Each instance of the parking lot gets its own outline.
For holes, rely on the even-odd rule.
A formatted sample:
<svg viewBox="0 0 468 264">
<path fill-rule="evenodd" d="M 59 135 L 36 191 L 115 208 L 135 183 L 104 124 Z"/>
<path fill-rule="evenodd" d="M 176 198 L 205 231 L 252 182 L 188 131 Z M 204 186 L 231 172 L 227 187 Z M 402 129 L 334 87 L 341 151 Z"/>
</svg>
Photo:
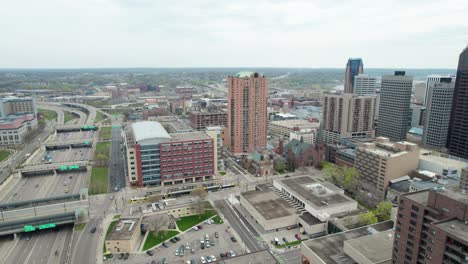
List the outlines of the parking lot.
<svg viewBox="0 0 468 264">
<path fill-rule="evenodd" d="M 106 263 L 151 263 L 152 259 L 162 264 L 162 258 L 166 257 L 168 263 L 186 263 L 186 261 L 194 259 L 196 263 L 201 263 L 200 259 L 201 255 L 205 257 L 214 255 L 218 261 L 220 258 L 220 253 L 224 253 L 233 250 L 236 255 L 242 254 L 246 253 L 239 241 L 235 242 L 230 241 L 232 234 L 227 232 L 228 226 L 227 224 L 213 224 L 209 225 L 205 223 L 202 225 L 203 229 L 198 231 L 191 230 L 185 233 L 180 235 L 181 240 L 175 244 L 168 241 L 169 247 L 158 246 L 157 248 L 153 249 L 154 255 L 150 257 L 146 253 L 130 254 L 129 260 L 119 260 L 116 255 Z M 202 236 L 204 237 L 208 233 L 210 241 L 214 241 L 215 245 L 201 250 L 201 245 L 200 240 Z M 179 249 L 182 244 L 185 247 L 189 242 L 190 249 L 185 251 L 183 256 L 175 256 L 176 249 Z M 191 253 L 191 248 L 195 248 L 195 254 Z M 215 232 L 218 232 L 219 237 L 215 239 Z"/>
</svg>

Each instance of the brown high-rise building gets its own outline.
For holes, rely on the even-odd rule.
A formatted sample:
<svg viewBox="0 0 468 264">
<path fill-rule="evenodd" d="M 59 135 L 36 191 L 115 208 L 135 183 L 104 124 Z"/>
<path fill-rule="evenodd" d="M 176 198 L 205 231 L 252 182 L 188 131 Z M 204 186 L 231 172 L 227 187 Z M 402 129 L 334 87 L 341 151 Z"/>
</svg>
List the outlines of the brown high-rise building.
<svg viewBox="0 0 468 264">
<path fill-rule="evenodd" d="M 347 63 L 345 74 L 345 78 L 344 91 L 346 93 L 354 93 L 354 82 L 355 76 L 356 76 L 363 73 L 363 64 L 362 59 L 358 58 L 350 58 Z"/>
<path fill-rule="evenodd" d="M 468 200 L 464 190 L 456 190 L 440 188 L 409 193 L 401 195 L 398 210 L 395 229 L 392 263 L 416 264 L 417 263 L 468 263 Z"/>
<path fill-rule="evenodd" d="M 267 78 L 259 73 L 249 72 L 240 72 L 233 76 L 228 77 L 228 130 L 226 134 L 226 143 L 229 147 L 230 151 L 235 154 L 251 153 L 258 148 L 263 148 L 266 146 L 267 124 Z"/>
</svg>

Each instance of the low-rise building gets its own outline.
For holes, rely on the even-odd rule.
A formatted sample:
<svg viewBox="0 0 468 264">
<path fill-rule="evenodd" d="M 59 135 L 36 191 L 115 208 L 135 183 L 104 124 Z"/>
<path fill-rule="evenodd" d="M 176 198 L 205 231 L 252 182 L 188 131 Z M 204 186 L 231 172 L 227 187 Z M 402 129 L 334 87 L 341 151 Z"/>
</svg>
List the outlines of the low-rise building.
<svg viewBox="0 0 468 264">
<path fill-rule="evenodd" d="M 289 170 L 293 170 L 301 167 L 318 166 L 324 158 L 325 150 L 323 146 L 319 144 L 311 144 L 307 143 L 294 139 L 292 139 L 288 144 L 284 146 L 283 150 L 282 155 L 285 160 Z"/>
<path fill-rule="evenodd" d="M 303 129 L 311 129 L 315 130 L 319 129 L 320 124 L 317 122 L 311 122 L 307 120 L 301 119 L 293 119 L 293 120 L 271 121 L 269 125 L 268 126 L 269 133 L 276 136 L 281 136 L 285 138 L 289 138 L 291 132 L 296 131 Z"/>
<path fill-rule="evenodd" d="M 139 239 L 141 235 L 140 226 L 141 218 L 120 218 L 117 222 L 112 228 L 106 238 L 105 244 L 106 250 L 115 253 L 127 253 L 138 251 Z"/>
<path fill-rule="evenodd" d="M 29 134 L 38 128 L 38 124 L 36 116 L 34 114 L 18 115 L 10 115 L 6 117 L 0 119 L 0 146 L 14 146 L 22 144 L 26 141 L 25 140 Z"/>
<path fill-rule="evenodd" d="M 32 114 L 36 115 L 37 113 L 37 109 L 36 102 L 35 98 L 27 98 L 11 97 L 7 97 L 5 98 L 1 98 L 0 101 L 0 117 L 5 117 L 9 115 L 13 115 Z"/>
<path fill-rule="evenodd" d="M 301 129 L 295 130 L 291 132 L 290 133 L 289 139 L 291 140 L 295 139 L 302 142 L 310 144 L 315 144 L 317 139 L 317 137 L 318 129 L 310 129 L 305 128 Z"/>
<path fill-rule="evenodd" d="M 460 159 L 456 159 L 445 157 L 430 153 L 426 153 L 419 156 L 419 164 L 418 168 L 421 170 L 425 170 L 433 172 L 439 175 L 444 176 L 460 177 L 462 169 L 468 166 L 468 162 Z"/>
<path fill-rule="evenodd" d="M 195 111 L 190 113 L 189 118 L 191 127 L 196 130 L 201 130 L 207 128 L 205 127 L 214 126 L 222 126 L 227 127 L 227 111 L 205 112 Z"/>
</svg>

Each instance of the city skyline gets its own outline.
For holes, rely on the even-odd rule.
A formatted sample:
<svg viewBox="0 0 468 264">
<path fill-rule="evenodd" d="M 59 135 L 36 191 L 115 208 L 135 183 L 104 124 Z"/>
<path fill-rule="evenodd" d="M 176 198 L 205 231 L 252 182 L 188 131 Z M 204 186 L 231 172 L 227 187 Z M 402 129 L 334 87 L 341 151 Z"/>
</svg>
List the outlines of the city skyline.
<svg viewBox="0 0 468 264">
<path fill-rule="evenodd" d="M 80 1 L 72 4 L 47 1 L 38 3 L 20 1 L 8 4 L 8 8 L 0 12 L 0 23 L 4 25 L 0 68 L 83 68 L 124 67 L 239 67 L 249 60 L 249 67 L 271 67 L 342 68 L 348 57 L 362 57 L 366 64 L 366 68 L 456 68 L 457 56 L 465 46 L 468 32 L 464 17 L 468 9 L 468 3 L 461 1 L 425 4 L 423 9 L 419 1 L 406 2 L 390 1 L 376 3 L 368 1 L 336 2 L 313 1 L 260 1 L 252 3 L 246 1 L 224 2 L 206 0 L 195 4 L 188 1 L 182 1 L 166 6 L 154 1 L 89 1 Z M 348 28 L 349 21 L 354 21 L 353 31 Z M 368 33 L 370 38 L 357 37 Z"/>
</svg>

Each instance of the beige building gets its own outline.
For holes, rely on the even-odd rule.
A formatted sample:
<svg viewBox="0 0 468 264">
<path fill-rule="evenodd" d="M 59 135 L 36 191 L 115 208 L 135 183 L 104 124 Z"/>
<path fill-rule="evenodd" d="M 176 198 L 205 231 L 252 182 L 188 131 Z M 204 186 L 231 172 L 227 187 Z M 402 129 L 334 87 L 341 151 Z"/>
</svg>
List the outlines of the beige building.
<svg viewBox="0 0 468 264">
<path fill-rule="evenodd" d="M 134 252 L 138 250 L 138 242 L 141 235 L 140 226 L 141 218 L 123 218 L 116 221 L 117 222 L 110 232 L 107 236 L 105 244 L 106 248 L 106 251 L 109 251 L 113 253 L 129 252 Z"/>
<path fill-rule="evenodd" d="M 292 132 L 307 129 L 318 131 L 320 124 L 316 122 L 311 122 L 307 120 L 301 119 L 295 119 L 293 120 L 292 120 L 271 121 L 268 127 L 269 131 L 270 134 L 273 135 L 277 136 L 281 136 L 285 138 L 289 138 L 291 133 Z"/>
<path fill-rule="evenodd" d="M 291 140 L 295 139 L 302 142 L 309 144 L 315 144 L 317 139 L 317 137 L 318 129 L 299 129 L 301 130 L 289 132 L 291 133 L 289 139 Z"/>
<path fill-rule="evenodd" d="M 25 98 L 11 97 L 7 97 L 9 98 L 4 98 L 0 99 L 0 116 L 3 117 L 7 116 L 11 114 L 37 114 L 36 100 L 33 98 Z"/>
<path fill-rule="evenodd" d="M 223 170 L 224 168 L 223 155 L 222 151 L 223 143 L 223 139 L 222 135 L 224 128 L 222 127 L 216 126 L 212 126 L 210 127 L 206 127 L 206 134 L 213 139 L 214 149 L 217 150 L 213 152 L 214 158 L 214 173 L 218 173 L 219 170 Z"/>
<path fill-rule="evenodd" d="M 378 137 L 374 143 L 364 143 L 356 149 L 355 166 L 360 172 L 361 176 L 359 180 L 359 191 L 368 197 L 371 204 L 384 200 L 388 185 L 391 180 L 407 175 L 412 171 L 418 168 L 419 156 L 419 150 L 417 145 L 406 141 L 393 143 L 388 138 Z"/>
<path fill-rule="evenodd" d="M 322 118 L 323 134 L 325 142 L 333 144 L 338 142 L 343 138 L 367 138 L 375 136 L 375 125 L 374 125 L 376 106 L 376 95 L 361 96 L 350 94 L 324 94 L 322 101 L 323 105 L 322 114 Z"/>
<path fill-rule="evenodd" d="M 18 116 L 10 115 L 4 118 L 0 118 L 0 146 L 12 146 L 19 145 L 24 143 L 26 138 L 34 131 L 38 128 L 38 123 L 37 119 L 34 114 L 29 114 L 25 115 Z"/>
</svg>

